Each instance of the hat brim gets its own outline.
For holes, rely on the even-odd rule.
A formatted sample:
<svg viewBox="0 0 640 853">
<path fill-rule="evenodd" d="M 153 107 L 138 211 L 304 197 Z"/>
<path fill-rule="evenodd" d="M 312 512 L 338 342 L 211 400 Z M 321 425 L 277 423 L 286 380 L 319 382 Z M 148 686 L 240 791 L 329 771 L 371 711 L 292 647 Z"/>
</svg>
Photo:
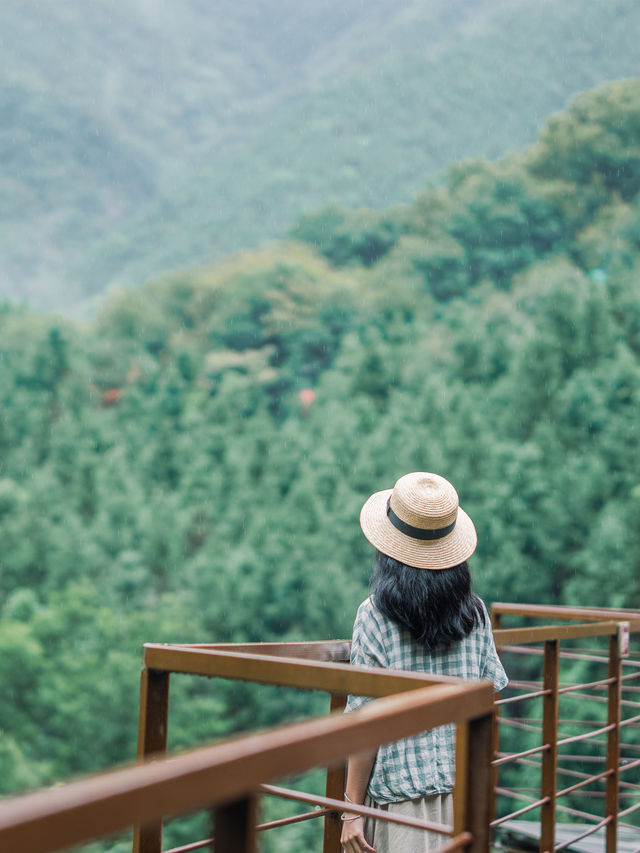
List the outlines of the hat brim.
<svg viewBox="0 0 640 853">
<path fill-rule="evenodd" d="M 389 520 L 387 513 L 387 502 L 394 489 L 387 489 L 373 494 L 365 503 L 360 513 L 360 525 L 367 540 L 379 551 L 407 565 L 419 568 L 437 570 L 449 568 L 461 564 L 474 553 L 477 543 L 477 535 L 473 522 L 463 510 L 459 507 L 455 528 L 450 534 L 435 540 L 421 540 L 415 539 L 399 531 Z"/>
</svg>

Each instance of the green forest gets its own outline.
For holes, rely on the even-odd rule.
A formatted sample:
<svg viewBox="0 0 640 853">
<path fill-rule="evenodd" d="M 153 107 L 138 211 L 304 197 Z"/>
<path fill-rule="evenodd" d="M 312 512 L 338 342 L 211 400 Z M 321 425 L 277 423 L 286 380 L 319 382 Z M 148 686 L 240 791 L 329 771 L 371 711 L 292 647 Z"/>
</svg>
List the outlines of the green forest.
<svg viewBox="0 0 640 853">
<path fill-rule="evenodd" d="M 328 207 L 298 219 L 286 240 L 240 254 L 216 266 L 171 274 L 138 288 L 114 291 L 96 320 L 81 324 L 5 302 L 0 309 L 0 712 L 0 791 L 7 795 L 129 760 L 135 755 L 140 655 L 142 642 L 220 642 L 349 638 L 356 607 L 366 594 L 373 556 L 357 525 L 365 497 L 411 470 L 437 471 L 452 481 L 478 530 L 479 546 L 470 564 L 477 592 L 487 600 L 640 607 L 640 202 L 640 80 L 624 80 L 582 94 L 546 124 L 532 147 L 493 163 L 478 158 L 451 165 L 442 184 L 427 187 L 409 204 L 382 210 Z M 172 688 L 171 749 L 326 709 L 320 699 L 179 677 Z"/>
</svg>

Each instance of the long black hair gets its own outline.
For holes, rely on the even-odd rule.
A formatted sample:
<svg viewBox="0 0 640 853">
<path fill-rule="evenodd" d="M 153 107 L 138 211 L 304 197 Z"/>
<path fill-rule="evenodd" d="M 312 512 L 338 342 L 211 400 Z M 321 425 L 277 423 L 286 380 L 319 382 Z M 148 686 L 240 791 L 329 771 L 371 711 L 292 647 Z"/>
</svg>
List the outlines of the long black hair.
<svg viewBox="0 0 640 853">
<path fill-rule="evenodd" d="M 485 613 L 481 600 L 472 592 L 470 574 L 466 561 L 456 566 L 441 570 L 429 570 L 410 567 L 378 551 L 371 583 L 371 593 L 376 607 L 390 619 L 410 632 L 411 636 L 428 650 L 449 646 L 469 635 L 476 625 L 485 623 Z"/>
</svg>

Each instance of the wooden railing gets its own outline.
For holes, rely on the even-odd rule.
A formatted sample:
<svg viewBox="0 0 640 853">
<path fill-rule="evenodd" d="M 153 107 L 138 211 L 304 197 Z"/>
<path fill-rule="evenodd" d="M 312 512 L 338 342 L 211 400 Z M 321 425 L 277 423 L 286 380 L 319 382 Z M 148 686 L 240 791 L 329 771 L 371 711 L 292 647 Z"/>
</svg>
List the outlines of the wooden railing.
<svg viewBox="0 0 640 853">
<path fill-rule="evenodd" d="M 325 850 L 339 849 L 339 810 L 344 809 L 342 778 L 345 756 L 446 723 L 457 725 L 456 780 L 453 827 L 385 815 L 364 807 L 349 806 L 349 810 L 437 833 L 449 839 L 440 849 L 441 853 L 463 850 L 485 853 L 489 850 L 490 772 L 493 695 L 490 684 L 346 665 L 325 659 L 345 655 L 348 643 L 320 643 L 270 646 L 244 647 L 242 651 L 208 647 L 146 646 L 141 691 L 140 753 L 144 763 L 48 791 L 27 795 L 0 804 L 0 850 L 24 853 L 48 853 L 136 825 L 134 848 L 142 853 L 160 850 L 162 818 L 202 809 L 212 812 L 214 837 L 188 847 L 212 846 L 219 853 L 255 853 L 258 827 L 256 802 L 259 792 L 320 804 L 324 810 L 303 815 L 326 817 Z M 340 713 L 235 739 L 176 757 L 162 757 L 166 745 L 169 675 L 175 671 L 329 691 L 335 708 L 348 693 L 378 697 L 360 710 L 347 715 Z M 267 782 L 317 766 L 329 767 L 326 798 L 268 786 Z M 326 660 L 307 660 L 313 654 Z"/>
<path fill-rule="evenodd" d="M 580 840 L 599 832 L 605 834 L 605 853 L 618 853 L 618 828 L 623 818 L 640 808 L 640 803 L 620 809 L 620 787 L 640 792 L 640 786 L 621 781 L 620 775 L 639 768 L 640 762 L 621 754 L 621 735 L 625 729 L 640 724 L 640 715 L 621 718 L 622 706 L 640 708 L 640 704 L 622 699 L 624 691 L 640 687 L 640 660 L 627 660 L 630 636 L 640 634 L 640 611 L 493 604 L 492 615 L 495 638 L 511 677 L 510 695 L 497 701 L 494 729 L 494 786 L 498 801 L 508 799 L 525 800 L 526 805 L 492 820 L 492 827 L 503 826 L 526 814 L 540 812 L 540 852 L 547 853 L 563 850 Z M 539 774 L 539 790 L 534 792 L 501 784 L 498 775 L 501 768 L 513 764 L 528 768 L 537 767 Z M 499 751 L 500 732 L 514 726 L 518 731 L 537 734 L 538 744 L 528 749 L 506 754 Z M 590 718 L 597 717 L 597 708 L 605 705 L 606 720 L 570 719 L 560 713 L 561 700 L 575 700 L 576 696 L 590 708 Z M 561 682 L 561 661 L 606 669 L 587 681 Z M 604 804 L 603 814 L 594 814 L 592 810 L 571 808 L 557 803 L 561 799 L 577 792 L 593 797 L 601 796 Z M 557 814 L 588 822 L 558 843 L 556 836 Z M 530 663 L 536 657 L 543 660 L 540 679 L 518 679 L 517 657 Z M 506 616 L 530 620 L 565 620 L 571 624 L 537 625 L 507 629 L 502 627 Z M 571 744 L 574 751 L 582 745 L 595 743 L 604 747 L 602 755 L 569 755 L 559 750 Z M 513 716 L 511 709 L 538 701 L 542 703 L 541 716 Z M 598 759 L 603 766 L 597 773 L 590 774 L 575 770 L 567 764 Z M 574 648 L 576 641 L 593 642 L 596 637 L 606 643 L 604 650 Z M 574 783 L 558 789 L 559 774 L 570 776 Z M 605 786 L 604 792 L 584 790 L 598 783 Z M 562 728 L 573 729 L 563 735 Z M 629 671 L 623 675 L 624 664 Z"/>
<path fill-rule="evenodd" d="M 312 643 L 167 646 L 148 644 L 144 647 L 144 670 L 142 674 L 139 733 L 139 758 L 143 760 L 165 752 L 168 726 L 169 677 L 171 673 L 188 673 L 205 676 L 212 676 L 327 692 L 330 696 L 329 708 L 342 719 L 347 694 L 381 697 L 422 687 L 426 684 L 455 686 L 458 691 L 466 682 L 456 679 L 349 665 L 350 643 L 346 641 Z M 491 738 L 491 718 L 484 716 L 485 711 L 475 706 L 465 711 L 458 709 L 467 722 L 457 728 L 457 763 L 460 767 L 454 800 L 454 825 L 445 832 L 455 838 L 441 850 L 455 849 L 461 844 L 454 839 L 465 831 L 471 833 L 463 845 L 468 850 L 487 850 L 489 842 L 490 789 L 475 785 L 486 770 L 480 770 L 483 737 Z M 266 793 L 300 799 L 326 808 L 323 853 L 341 853 L 339 812 L 344 809 L 345 760 L 328 769 L 325 798 L 271 788 Z M 161 853 L 162 826 L 157 823 L 137 828 L 134 837 L 134 853 Z M 180 853 L 209 845 L 213 839 L 205 839 L 182 848 L 174 848 L 166 853 Z M 416 732 L 433 727 L 425 707 L 422 725 L 415 728 Z M 348 805 L 350 811 L 379 816 L 381 812 Z M 419 828 L 420 822 L 402 820 L 388 816 L 384 818 Z M 400 735 L 389 730 L 382 743 L 397 739 Z M 492 696 L 491 686 L 483 684 L 484 694 Z M 467 782 L 471 775 L 474 781 L 474 794 Z M 482 813 L 486 816 L 487 825 L 477 820 Z M 278 824 L 283 825 L 296 819 L 286 819 Z"/>
<path fill-rule="evenodd" d="M 217 852 L 255 853 L 256 833 L 297 821 L 324 818 L 324 853 L 338 853 L 346 755 L 447 723 L 457 724 L 456 778 L 452 827 L 405 819 L 350 804 L 348 810 L 434 832 L 446 839 L 440 853 L 456 850 L 488 851 L 491 828 L 503 828 L 520 816 L 540 810 L 540 851 L 563 850 L 569 842 L 556 843 L 556 818 L 559 813 L 592 821 L 572 839 L 605 832 L 607 853 L 616 853 L 618 827 L 640 807 L 640 802 L 620 808 L 620 794 L 640 789 L 620 776 L 640 766 L 640 760 L 621 754 L 621 734 L 640 724 L 640 714 L 621 719 L 620 708 L 640 705 L 623 698 L 623 689 L 638 690 L 633 681 L 640 677 L 640 659 L 625 659 L 630 634 L 640 633 L 640 612 L 499 605 L 493 607 L 494 634 L 502 654 L 516 660 L 543 660 L 541 679 L 517 679 L 517 666 L 507 665 L 515 693 L 494 703 L 491 684 L 347 665 L 350 647 L 347 641 L 283 644 L 207 645 L 145 645 L 141 690 L 138 765 L 51 790 L 0 803 L 0 850 L 36 853 L 56 850 L 133 826 L 135 853 L 161 853 L 163 819 L 195 810 L 211 811 L 214 835 L 173 850 L 178 853 L 211 847 Z M 175 757 L 166 758 L 170 673 L 187 673 L 328 692 L 330 716 L 228 741 Z M 586 722 L 562 719 L 559 712 L 560 702 L 573 696 L 586 696 L 593 706 L 605 703 L 607 717 L 577 734 L 563 735 L 558 725 Z M 563 767 L 565 745 L 597 742 L 604 739 L 603 768 L 591 775 Z M 316 809 L 258 826 L 257 798 L 261 795 L 276 796 L 314 805 Z M 270 782 L 317 766 L 327 766 L 326 797 L 272 786 Z M 561 806 L 557 801 L 598 783 L 603 783 L 603 815 Z M 504 754 L 499 751 L 499 732 L 514 726 L 537 731 L 538 743 L 528 749 Z M 503 787 L 498 776 L 508 768 L 533 766 L 539 771 L 539 790 L 530 793 L 519 786 Z M 607 667 L 604 676 L 566 685 L 560 680 L 563 659 Z M 341 714 L 348 693 L 376 698 L 354 714 Z M 543 704 L 539 720 L 514 716 L 511 709 L 536 700 Z M 570 622 L 504 628 L 505 618 Z M 524 799 L 526 805 L 509 814 L 498 813 L 505 799 Z M 596 637 L 607 643 L 604 651 L 572 648 L 574 642 L 593 643 Z M 556 778 L 565 771 L 574 783 L 559 791 Z M 495 786 L 499 808 L 490 793 Z"/>
</svg>

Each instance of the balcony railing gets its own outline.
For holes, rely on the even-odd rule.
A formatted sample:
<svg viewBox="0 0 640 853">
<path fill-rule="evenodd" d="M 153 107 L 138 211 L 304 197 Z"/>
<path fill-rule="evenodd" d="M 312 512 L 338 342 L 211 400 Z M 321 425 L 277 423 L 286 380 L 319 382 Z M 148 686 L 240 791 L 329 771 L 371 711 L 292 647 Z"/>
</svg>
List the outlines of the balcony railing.
<svg viewBox="0 0 640 853">
<path fill-rule="evenodd" d="M 342 808 L 342 778 L 345 756 L 446 723 L 457 724 L 456 786 L 453 827 L 383 815 L 370 808 L 348 806 L 351 810 L 443 835 L 442 853 L 465 849 L 477 853 L 487 853 L 489 836 L 493 696 L 490 684 L 360 667 L 325 659 L 346 654 L 348 643 L 322 643 L 279 646 L 243 647 L 242 651 L 208 647 L 146 646 L 141 693 L 140 756 L 156 760 L 44 792 L 28 795 L 0 804 L 0 850 L 46 853 L 136 825 L 134 850 L 147 853 L 161 849 L 161 818 L 200 809 L 212 811 L 214 836 L 182 849 L 209 847 L 225 853 L 256 853 L 257 799 L 259 792 L 319 804 L 325 810 L 301 816 L 325 816 L 325 850 L 339 846 L 339 812 Z M 166 745 L 169 675 L 172 671 L 232 678 L 331 692 L 333 705 L 341 704 L 348 693 L 378 697 L 359 711 L 346 715 L 341 713 L 223 742 L 217 745 L 172 758 L 161 757 Z M 318 766 L 328 766 L 327 798 L 307 796 L 300 792 L 267 786 L 268 782 Z M 317 655 L 325 660 L 309 660 L 295 655 Z"/>
<path fill-rule="evenodd" d="M 324 819 L 323 853 L 339 853 L 346 755 L 447 723 L 457 724 L 456 782 L 453 826 L 426 824 L 351 805 L 348 810 L 438 833 L 443 839 L 441 853 L 455 850 L 488 851 L 491 831 L 517 826 L 519 817 L 539 813 L 540 851 L 564 850 L 569 842 L 556 843 L 557 815 L 589 821 L 587 828 L 576 827 L 575 838 L 603 833 L 603 850 L 615 853 L 618 829 L 640 809 L 632 774 L 640 768 L 639 744 L 623 737 L 640 723 L 640 703 L 624 697 L 640 689 L 640 660 L 628 654 L 629 636 L 640 634 L 640 612 L 497 605 L 493 609 L 494 632 L 512 680 L 508 694 L 494 705 L 491 684 L 347 665 L 348 641 L 286 644 L 204 645 L 145 645 L 141 688 L 138 765 L 61 787 L 0 803 L 0 850 L 40 853 L 57 850 L 133 826 L 135 853 L 161 853 L 163 819 L 200 809 L 212 812 L 212 836 L 173 849 L 173 853 L 209 848 L 244 853 L 256 850 L 256 833 L 298 821 Z M 238 738 L 175 757 L 166 758 L 170 674 L 176 673 L 226 678 L 328 692 L 330 716 Z M 257 802 L 262 795 L 281 797 L 316 806 L 291 818 L 258 825 Z M 269 784 L 316 766 L 328 767 L 325 797 Z M 601 794 L 602 810 L 564 807 L 557 800 L 581 796 L 596 801 Z M 376 699 L 349 716 L 341 713 L 348 692 Z M 502 752 L 500 744 L 514 733 L 535 740 L 529 748 Z M 561 681 L 561 665 L 581 666 L 585 680 Z M 582 697 L 580 710 L 565 718 L 559 714 L 560 703 L 573 701 Z M 534 791 L 519 783 L 517 767 L 538 776 Z M 591 775 L 575 769 L 574 758 L 599 763 Z M 556 622 L 503 628 L 505 619 Z M 517 799 L 526 804 L 506 815 L 505 803 Z M 556 779 L 566 773 L 570 783 L 561 788 Z M 531 707 L 541 702 L 541 712 L 517 710 Z M 621 720 L 621 709 L 629 708 L 632 715 Z M 628 793 L 636 796 L 636 802 L 624 802 Z M 543 663 L 539 678 L 534 663 Z"/>
<path fill-rule="evenodd" d="M 633 772 L 640 779 L 639 745 L 636 735 L 640 719 L 640 704 L 627 696 L 636 696 L 640 686 L 640 660 L 629 652 L 630 635 L 636 639 L 640 630 L 640 611 L 493 604 L 492 615 L 495 639 L 512 680 L 506 696 L 496 702 L 494 773 L 495 803 L 501 814 L 492 820 L 492 827 L 517 827 L 517 817 L 539 816 L 539 850 L 548 852 L 564 850 L 586 837 L 599 835 L 603 852 L 617 853 L 619 830 L 629 830 L 639 838 L 636 853 L 640 853 L 640 829 L 624 821 L 640 809 L 640 786 L 624 779 Z M 528 748 L 504 753 L 498 745 L 512 733 L 535 743 Z M 535 624 L 508 630 L 502 626 L 508 617 Z M 524 803 L 511 813 L 505 813 L 506 802 Z M 562 840 L 557 838 L 556 824 L 563 820 Z M 540 625 L 534 623 L 563 620 L 569 624 Z M 565 805 L 568 797 L 578 801 L 580 808 Z M 527 770 L 529 787 L 519 783 Z M 501 780 L 501 775 L 511 771 L 511 782 Z M 596 772 L 583 772 L 579 766 L 587 766 Z M 629 794 L 635 801 L 621 805 Z M 531 773 L 538 782 L 531 784 Z M 576 677 L 576 667 L 583 675 Z"/>
</svg>

